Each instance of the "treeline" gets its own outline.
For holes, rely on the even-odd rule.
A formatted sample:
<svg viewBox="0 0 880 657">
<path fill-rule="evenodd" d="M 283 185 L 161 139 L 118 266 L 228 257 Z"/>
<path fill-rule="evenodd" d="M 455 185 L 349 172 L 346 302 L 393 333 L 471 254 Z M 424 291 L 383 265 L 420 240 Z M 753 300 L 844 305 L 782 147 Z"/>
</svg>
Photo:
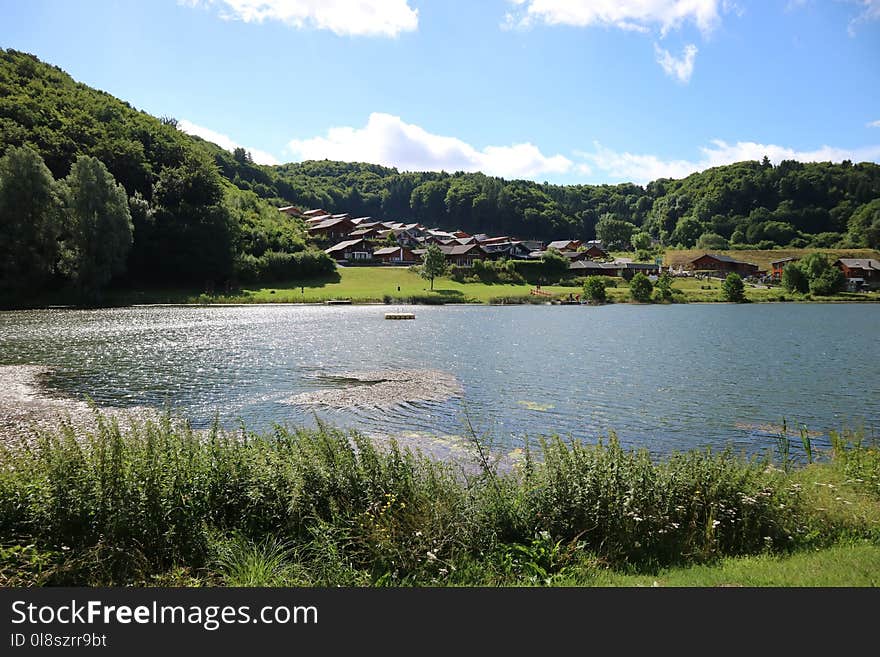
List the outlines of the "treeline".
<svg viewBox="0 0 880 657">
<path fill-rule="evenodd" d="M 873 163 L 814 163 L 751 161 L 706 170 L 681 180 L 661 179 L 645 185 L 555 185 L 497 178 L 478 173 L 406 172 L 373 164 L 311 161 L 273 167 L 257 165 L 243 148 L 231 152 L 180 131 L 174 118 L 157 119 L 109 95 L 76 82 L 61 70 L 24 53 L 0 49 L 0 157 L 13 148 L 27 146 L 39 154 L 55 181 L 65 179 L 79 155 L 97 158 L 125 191 L 133 228 L 132 243 L 122 268 L 113 279 L 127 286 L 185 285 L 209 288 L 279 276 L 278 272 L 297 272 L 297 276 L 330 271 L 335 265 L 322 255 L 288 257 L 308 249 L 303 222 L 279 214 L 277 206 L 291 204 L 384 219 L 409 220 L 443 228 L 542 239 L 602 239 L 613 248 L 634 248 L 646 251 L 654 244 L 712 249 L 792 247 L 847 248 L 880 246 L 880 166 Z M 49 278 L 57 284 L 59 268 Z"/>
<path fill-rule="evenodd" d="M 633 236 L 642 233 L 664 246 L 703 247 L 708 249 L 793 247 L 848 248 L 880 246 L 880 166 L 873 163 L 803 163 L 785 160 L 775 167 L 765 158 L 762 162 L 750 161 L 709 169 L 681 180 L 659 179 L 643 187 L 630 183 L 615 185 L 551 185 L 518 180 L 510 181 L 477 173 L 401 173 L 393 169 L 368 164 L 315 161 L 264 168 L 264 182 L 252 183 L 238 176 L 241 183 L 282 202 L 391 219 L 412 220 L 449 229 L 460 228 L 473 233 L 507 234 L 544 239 L 602 239 L 614 248 L 634 247 Z"/>
<path fill-rule="evenodd" d="M 128 247 L 98 226 L 92 238 L 120 251 L 113 256 L 121 263 L 111 268 L 114 282 L 129 286 L 184 285 L 212 288 L 236 283 L 241 269 L 249 275 L 272 269 L 266 262 L 277 258 L 276 254 L 297 254 L 307 249 L 303 223 L 280 214 L 274 205 L 250 190 L 237 188 L 223 173 L 219 147 L 179 132 L 174 119 L 152 117 L 107 94 L 77 83 L 61 70 L 24 53 L 0 49 L 0 156 L 20 153 L 6 162 L 3 179 L 32 174 L 40 167 L 15 149 L 26 147 L 41 160 L 52 183 L 66 179 L 81 156 L 89 156 L 90 170 L 101 166 L 122 193 L 131 227 Z M 51 222 L 58 243 L 43 254 L 57 262 L 40 264 L 41 277 L 20 278 L 11 264 L 4 272 L 6 288 L 27 292 L 85 280 L 69 266 L 70 238 L 78 228 L 65 203 Z M 34 261 L 8 234 L 29 210 L 19 198 L 15 209 L 0 209 L 1 248 L 14 250 L 15 260 Z M 331 271 L 335 265 L 321 253 L 297 260 L 315 269 L 308 274 Z M 39 213 L 45 201 L 33 199 Z"/>
</svg>

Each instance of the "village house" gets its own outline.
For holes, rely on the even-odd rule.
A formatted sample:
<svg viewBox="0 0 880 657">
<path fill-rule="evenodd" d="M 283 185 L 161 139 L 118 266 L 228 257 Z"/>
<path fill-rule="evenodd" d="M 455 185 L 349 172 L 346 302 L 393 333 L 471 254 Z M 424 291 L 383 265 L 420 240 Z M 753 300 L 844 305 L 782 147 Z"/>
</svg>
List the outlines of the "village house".
<svg viewBox="0 0 880 657">
<path fill-rule="evenodd" d="M 478 244 L 462 245 L 451 245 L 438 245 L 447 263 L 454 266 L 463 267 L 472 267 L 475 260 L 484 260 L 488 259 L 488 255 Z M 426 250 L 424 249 L 417 249 L 412 252 L 421 260 Z"/>
<path fill-rule="evenodd" d="M 404 265 L 420 263 L 420 257 L 415 254 L 412 249 L 404 246 L 397 247 L 384 247 L 373 251 L 373 258 L 380 261 L 384 264 Z"/>
<path fill-rule="evenodd" d="M 373 251 L 372 247 L 366 240 L 360 239 L 354 239 L 341 242 L 325 250 L 325 253 L 338 262 L 343 261 L 367 261 L 373 259 Z"/>
<path fill-rule="evenodd" d="M 580 252 L 585 253 L 590 259 L 603 259 L 609 257 L 608 253 L 601 245 L 593 243 L 587 243 L 580 247 Z"/>
<path fill-rule="evenodd" d="M 308 235 L 314 239 L 330 242 L 347 236 L 354 229 L 354 225 L 348 218 L 332 218 L 332 217 L 308 228 Z"/>
<path fill-rule="evenodd" d="M 567 251 L 577 251 L 582 243 L 580 240 L 559 240 L 550 242 L 547 246 L 547 250 L 552 249 L 558 250 L 562 252 Z"/>
<path fill-rule="evenodd" d="M 880 260 L 864 258 L 859 259 L 849 258 L 841 258 L 835 261 L 834 265 L 840 269 L 850 284 L 851 288 L 859 287 L 863 284 L 870 287 L 874 287 L 880 285 Z"/>
<path fill-rule="evenodd" d="M 530 250 L 525 246 L 523 242 L 514 240 L 510 240 L 501 242 L 484 243 L 480 245 L 487 254 L 489 258 L 494 260 L 503 258 L 512 259 L 527 259 L 530 254 Z"/>
<path fill-rule="evenodd" d="M 330 213 L 325 210 L 319 208 L 317 209 L 313 209 L 303 212 L 302 216 L 306 218 L 311 218 L 319 216 L 330 215 Z"/>
<path fill-rule="evenodd" d="M 290 205 L 292 206 L 286 206 L 278 209 L 279 211 L 289 216 L 302 217 L 303 213 L 300 208 Z"/>
<path fill-rule="evenodd" d="M 770 276 L 774 279 L 781 279 L 784 267 L 788 264 L 796 262 L 800 259 L 797 257 L 787 257 L 776 260 L 770 262 L 771 267 Z"/>
<path fill-rule="evenodd" d="M 695 258 L 686 264 L 686 268 L 692 271 L 710 271 L 719 274 L 726 275 L 730 273 L 736 273 L 742 276 L 750 276 L 758 274 L 758 266 L 754 264 L 740 261 L 725 255 L 707 253 Z"/>
</svg>

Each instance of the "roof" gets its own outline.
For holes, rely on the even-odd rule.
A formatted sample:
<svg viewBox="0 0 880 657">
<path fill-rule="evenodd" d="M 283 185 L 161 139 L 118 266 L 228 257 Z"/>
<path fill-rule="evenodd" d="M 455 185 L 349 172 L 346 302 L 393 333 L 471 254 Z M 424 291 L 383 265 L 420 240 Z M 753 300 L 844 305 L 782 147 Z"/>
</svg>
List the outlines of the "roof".
<svg viewBox="0 0 880 657">
<path fill-rule="evenodd" d="M 578 270 L 576 269 L 597 270 L 616 270 L 624 268 L 624 265 L 620 263 L 602 263 L 590 260 L 574 261 L 570 264 L 569 269 Z"/>
<path fill-rule="evenodd" d="M 456 244 L 454 245 L 443 245 L 439 246 L 440 250 L 447 256 L 463 255 L 468 253 L 474 249 L 478 249 L 480 251 L 484 251 L 476 244 L 461 245 Z"/>
<path fill-rule="evenodd" d="M 325 215 L 329 214 L 326 210 L 320 209 L 313 209 L 303 212 L 303 216 L 311 217 Z"/>
<path fill-rule="evenodd" d="M 311 226 L 308 230 L 310 231 L 323 229 L 332 227 L 341 223 L 349 223 L 351 222 L 344 218 L 331 218 L 324 221 Z"/>
<path fill-rule="evenodd" d="M 355 239 L 353 240 L 347 240 L 339 243 L 325 250 L 325 253 L 329 254 L 338 251 L 342 251 L 365 241 L 362 239 Z"/>
<path fill-rule="evenodd" d="M 291 206 L 285 206 L 278 209 L 280 210 L 278 211 L 287 213 L 290 212 L 301 213 L 301 211 L 297 206 L 289 205 Z"/>
<path fill-rule="evenodd" d="M 792 262 L 797 261 L 801 258 L 792 256 L 771 261 L 770 265 L 774 265 L 787 262 Z"/>
<path fill-rule="evenodd" d="M 836 261 L 844 265 L 849 268 L 863 269 L 868 270 L 874 269 L 880 271 L 880 261 L 873 259 L 865 259 L 841 258 Z"/>
<path fill-rule="evenodd" d="M 367 227 L 365 228 L 359 228 L 354 230 L 349 233 L 349 236 L 353 237 L 357 236 L 361 237 L 367 235 L 371 233 L 376 232 L 377 229 L 374 227 Z"/>
<path fill-rule="evenodd" d="M 559 240 L 557 241 L 552 241 L 547 245 L 547 249 L 554 248 L 560 250 L 569 248 L 572 243 L 580 244 L 580 242 L 575 240 Z"/>
<path fill-rule="evenodd" d="M 690 261 L 694 262 L 704 257 L 709 257 L 718 261 L 723 262 L 734 264 L 745 264 L 755 266 L 757 266 L 752 263 L 748 263 L 743 261 L 739 261 L 729 256 L 718 254 L 706 253 Z"/>
<path fill-rule="evenodd" d="M 404 247 L 396 246 L 398 247 L 385 247 L 378 249 L 373 252 L 374 256 L 389 255 L 400 253 L 402 251 L 408 251 L 412 252 L 408 248 Z"/>
</svg>

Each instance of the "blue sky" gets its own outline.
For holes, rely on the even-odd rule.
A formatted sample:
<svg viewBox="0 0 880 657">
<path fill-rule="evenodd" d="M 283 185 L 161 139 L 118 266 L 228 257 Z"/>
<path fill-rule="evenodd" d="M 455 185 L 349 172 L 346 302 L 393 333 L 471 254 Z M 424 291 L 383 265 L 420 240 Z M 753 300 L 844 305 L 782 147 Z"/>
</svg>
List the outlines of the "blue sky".
<svg viewBox="0 0 880 657">
<path fill-rule="evenodd" d="M 240 144 L 268 163 L 324 158 L 376 162 L 408 170 L 481 170 L 492 175 L 564 183 L 646 182 L 661 176 L 679 177 L 707 167 L 745 159 L 880 161 L 880 0 L 150 0 L 0 0 L 0 46 L 26 51 L 150 113 L 176 117 L 184 128 L 229 148 Z"/>
</svg>

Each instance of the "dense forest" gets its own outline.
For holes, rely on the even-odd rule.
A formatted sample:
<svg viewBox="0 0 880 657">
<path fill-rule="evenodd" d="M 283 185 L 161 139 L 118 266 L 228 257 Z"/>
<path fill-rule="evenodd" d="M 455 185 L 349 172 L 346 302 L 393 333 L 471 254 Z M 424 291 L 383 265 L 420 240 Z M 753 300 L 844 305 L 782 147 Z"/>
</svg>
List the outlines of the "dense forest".
<svg viewBox="0 0 880 657">
<path fill-rule="evenodd" d="M 815 163 L 750 161 L 709 169 L 680 180 L 660 179 L 645 185 L 556 185 L 490 177 L 480 173 L 406 172 L 373 164 L 312 161 L 270 167 L 255 164 L 244 149 L 231 152 L 180 131 L 174 118 L 155 118 L 110 95 L 74 81 L 69 75 L 29 54 L 0 49 L 0 192 L 1 254 L 16 261 L 0 271 L 0 291 L 32 287 L 39 280 L 50 286 L 80 285 L 87 279 L 74 266 L 103 234 L 99 229 L 78 233 L 70 178 L 80 157 L 93 158 L 81 166 L 105 181 L 106 190 L 123 190 L 129 216 L 106 224 L 119 227 L 130 221 L 131 237 L 114 242 L 125 255 L 85 287 L 104 286 L 108 273 L 119 285 L 192 285 L 211 288 L 236 282 L 289 278 L 332 270 L 333 263 L 321 253 L 308 248 L 303 223 L 278 213 L 276 207 L 291 204 L 384 219 L 419 221 L 429 226 L 542 239 L 603 239 L 613 248 L 646 247 L 652 244 L 713 249 L 792 247 L 877 247 L 880 242 L 880 165 L 873 163 Z M 28 175 L 50 196 L 30 199 L 42 211 L 47 233 L 37 236 L 20 191 Z M 48 239 L 53 245 L 35 256 L 31 244 Z M 20 273 L 37 269 L 40 276 L 25 278 Z"/>
<path fill-rule="evenodd" d="M 0 271 L 0 293 L 18 295 L 70 286 L 91 297 L 114 276 L 117 283 L 134 286 L 170 285 L 215 288 L 240 278 L 292 277 L 333 270 L 335 264 L 321 252 L 307 250 L 303 223 L 280 214 L 274 205 L 250 190 L 237 188 L 224 174 L 223 163 L 235 155 L 178 131 L 175 119 L 152 117 L 109 95 L 75 82 L 70 76 L 28 54 L 0 50 L 0 256 L 5 260 Z M 74 173 L 88 167 L 116 201 L 115 218 L 85 229 L 77 218 L 76 203 L 102 203 L 94 183 L 78 185 L 90 198 L 78 201 L 71 192 Z M 114 264 L 104 263 L 102 276 L 86 278 L 83 267 L 88 255 L 105 250 L 107 241 L 117 250 Z M 123 239 L 116 239 L 107 226 L 122 226 Z M 243 169 L 251 165 L 242 157 Z M 124 225 L 130 225 L 126 239 Z"/>
</svg>

